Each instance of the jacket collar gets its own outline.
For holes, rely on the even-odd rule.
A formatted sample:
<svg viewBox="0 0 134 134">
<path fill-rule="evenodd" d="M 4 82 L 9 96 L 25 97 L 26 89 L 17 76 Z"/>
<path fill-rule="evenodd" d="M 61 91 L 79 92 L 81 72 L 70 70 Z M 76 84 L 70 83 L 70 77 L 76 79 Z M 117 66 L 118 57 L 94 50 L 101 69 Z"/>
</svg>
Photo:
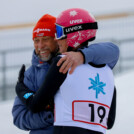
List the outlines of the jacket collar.
<svg viewBox="0 0 134 134">
<path fill-rule="evenodd" d="M 37 56 L 39 55 L 36 55 L 35 51 L 33 51 L 32 60 L 32 65 L 38 67 L 45 68 L 49 66 L 50 66 L 48 62 L 43 61 Z"/>
</svg>

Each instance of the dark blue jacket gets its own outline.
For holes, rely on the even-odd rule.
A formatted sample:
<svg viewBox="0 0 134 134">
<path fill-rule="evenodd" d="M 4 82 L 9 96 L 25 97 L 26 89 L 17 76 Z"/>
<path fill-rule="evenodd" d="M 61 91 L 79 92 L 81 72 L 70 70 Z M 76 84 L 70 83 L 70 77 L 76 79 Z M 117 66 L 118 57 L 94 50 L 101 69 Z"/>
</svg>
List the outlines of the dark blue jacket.
<svg viewBox="0 0 134 134">
<path fill-rule="evenodd" d="M 52 134 L 53 132 L 53 114 L 50 112 L 44 111 L 37 113 L 33 113 L 29 110 L 27 108 L 20 100 L 17 96 L 15 99 L 15 100 L 12 111 L 13 119 L 14 124 L 19 128 L 25 130 L 30 130 L 30 134 Z M 118 60 L 119 56 L 119 50 L 117 46 L 111 43 L 107 43 L 102 43 L 90 45 L 87 49 L 81 49 L 80 51 L 82 52 L 85 57 L 85 63 L 92 62 L 95 64 L 102 64 L 106 63 L 107 64 L 112 68 L 114 67 Z M 32 64 L 25 73 L 24 83 L 29 89 L 34 91 L 38 90 L 44 79 L 47 72 L 49 68 L 49 64 L 47 62 L 41 63 L 40 64 L 40 59 L 35 55 L 37 54 L 33 53 L 32 62 Z"/>
</svg>

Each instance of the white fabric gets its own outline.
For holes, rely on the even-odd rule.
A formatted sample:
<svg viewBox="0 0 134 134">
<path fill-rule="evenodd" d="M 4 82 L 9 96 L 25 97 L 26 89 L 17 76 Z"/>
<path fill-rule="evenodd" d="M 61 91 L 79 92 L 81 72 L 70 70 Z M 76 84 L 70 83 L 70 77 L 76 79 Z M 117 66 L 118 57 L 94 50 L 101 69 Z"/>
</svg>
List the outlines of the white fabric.
<svg viewBox="0 0 134 134">
<path fill-rule="evenodd" d="M 110 68 L 106 65 L 105 67 L 99 68 L 91 67 L 93 66 L 86 64 L 88 65 L 82 65 L 76 68 L 73 74 L 69 75 L 68 73 L 67 77 L 61 86 L 59 91 L 58 92 L 55 97 L 55 120 L 54 125 L 57 126 L 76 126 L 84 128 L 101 132 L 105 133 L 105 132 L 107 125 L 107 121 L 109 110 L 110 108 L 113 95 L 114 87 L 114 83 L 113 74 Z M 105 84 L 107 84 L 102 87 L 102 90 L 97 93 L 96 94 L 97 91 L 92 88 L 94 82 L 99 83 L 98 86 L 102 86 L 100 85 Z"/>
</svg>

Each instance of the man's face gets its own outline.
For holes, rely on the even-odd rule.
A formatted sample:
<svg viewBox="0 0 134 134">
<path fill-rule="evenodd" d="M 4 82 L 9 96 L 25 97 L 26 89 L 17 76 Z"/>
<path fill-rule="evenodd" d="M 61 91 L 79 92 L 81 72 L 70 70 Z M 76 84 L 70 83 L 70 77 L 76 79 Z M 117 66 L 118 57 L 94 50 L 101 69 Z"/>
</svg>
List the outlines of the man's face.
<svg viewBox="0 0 134 134">
<path fill-rule="evenodd" d="M 45 36 L 43 37 L 35 37 L 33 41 L 34 41 L 34 45 L 36 54 L 40 57 L 41 60 L 46 61 L 48 61 L 51 57 L 53 52 L 54 53 L 57 51 L 58 47 L 57 43 L 54 39 L 54 38 L 49 36 Z"/>
<path fill-rule="evenodd" d="M 66 52 L 68 47 L 67 43 L 67 39 L 63 39 L 61 40 L 57 40 L 59 48 L 59 52 L 61 53 Z"/>
</svg>

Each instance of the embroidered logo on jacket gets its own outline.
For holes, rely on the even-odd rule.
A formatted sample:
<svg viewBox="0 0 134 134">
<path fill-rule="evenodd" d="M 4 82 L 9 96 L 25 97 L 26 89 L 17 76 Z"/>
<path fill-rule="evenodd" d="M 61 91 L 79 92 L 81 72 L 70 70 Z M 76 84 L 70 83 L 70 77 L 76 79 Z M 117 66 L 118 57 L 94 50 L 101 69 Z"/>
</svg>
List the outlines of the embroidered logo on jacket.
<svg viewBox="0 0 134 134">
<path fill-rule="evenodd" d="M 34 94 L 32 93 L 27 93 L 23 96 L 26 100 L 27 99 L 32 95 Z"/>
</svg>

